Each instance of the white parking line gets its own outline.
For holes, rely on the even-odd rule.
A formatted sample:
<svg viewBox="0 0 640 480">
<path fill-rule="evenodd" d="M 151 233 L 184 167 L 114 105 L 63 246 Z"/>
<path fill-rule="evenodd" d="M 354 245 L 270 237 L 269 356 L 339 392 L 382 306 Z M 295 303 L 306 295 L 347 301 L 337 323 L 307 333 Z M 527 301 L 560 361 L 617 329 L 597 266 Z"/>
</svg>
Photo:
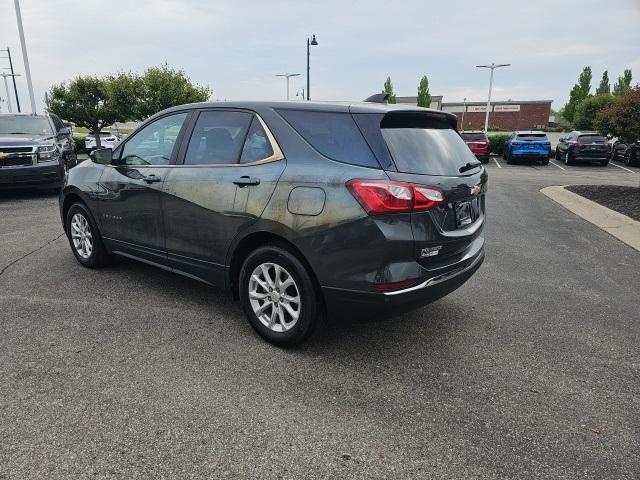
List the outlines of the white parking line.
<svg viewBox="0 0 640 480">
<path fill-rule="evenodd" d="M 619 168 L 629 172 L 632 173 L 638 173 L 631 170 L 629 169 L 618 165 L 612 162 L 611 162 L 608 164 Z"/>
<path fill-rule="evenodd" d="M 564 171 L 565 171 L 567 170 L 563 167 L 550 160 L 549 163 Z"/>
<path fill-rule="evenodd" d="M 498 168 L 502 168 L 502 167 L 499 162 L 498 162 L 496 158 L 492 158 L 498 167 Z"/>
</svg>

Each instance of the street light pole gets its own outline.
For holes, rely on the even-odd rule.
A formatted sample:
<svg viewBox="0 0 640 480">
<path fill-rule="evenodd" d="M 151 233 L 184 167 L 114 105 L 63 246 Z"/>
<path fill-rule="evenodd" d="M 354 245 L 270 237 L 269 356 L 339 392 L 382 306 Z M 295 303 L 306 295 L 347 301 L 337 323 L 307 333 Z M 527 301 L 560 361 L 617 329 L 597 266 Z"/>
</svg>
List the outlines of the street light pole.
<svg viewBox="0 0 640 480">
<path fill-rule="evenodd" d="M 24 34 L 20 9 L 19 0 L 14 0 L 18 29 L 20 39 L 25 71 L 29 93 L 32 111 L 33 115 L 37 113 L 35 99 L 32 82 L 26 46 Z"/>
<path fill-rule="evenodd" d="M 287 102 L 290 98 L 289 91 L 289 79 L 292 77 L 298 76 L 301 74 L 297 73 L 292 74 L 286 73 L 284 74 L 277 74 L 274 76 L 281 77 L 285 77 L 286 81 L 286 98 Z"/>
<path fill-rule="evenodd" d="M 463 107 L 462 118 L 461 122 L 462 130 L 464 130 L 464 118 L 466 110 L 466 102 L 467 98 L 465 97 L 464 96 L 463 103 Z"/>
<path fill-rule="evenodd" d="M 487 68 L 491 69 L 489 89 L 486 110 L 484 131 L 487 132 L 488 128 L 490 108 L 491 97 L 494 72 L 495 69 L 498 68 L 510 66 L 512 64 L 497 64 L 493 63 L 489 65 L 476 65 L 477 68 Z"/>
<path fill-rule="evenodd" d="M 308 102 L 310 99 L 310 46 L 315 46 L 319 44 L 316 39 L 315 34 L 312 34 L 312 38 L 310 40 L 307 36 L 307 94 L 306 92 Z"/>
</svg>

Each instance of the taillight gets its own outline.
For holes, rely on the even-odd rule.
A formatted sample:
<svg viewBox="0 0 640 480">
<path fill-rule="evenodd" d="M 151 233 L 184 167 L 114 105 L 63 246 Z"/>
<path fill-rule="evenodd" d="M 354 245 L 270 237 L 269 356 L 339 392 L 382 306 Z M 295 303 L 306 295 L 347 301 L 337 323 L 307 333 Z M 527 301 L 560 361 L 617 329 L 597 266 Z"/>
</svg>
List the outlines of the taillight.
<svg viewBox="0 0 640 480">
<path fill-rule="evenodd" d="M 517 145 L 515 146 L 519 145 L 519 142 L 518 141 L 514 141 L 510 144 L 513 145 Z"/>
<path fill-rule="evenodd" d="M 427 211 L 445 202 L 444 193 L 437 188 L 400 182 L 372 180 L 361 180 L 355 179 L 347 182 L 346 186 L 366 211 L 372 215 L 392 213 L 406 213 L 416 211 Z"/>
</svg>

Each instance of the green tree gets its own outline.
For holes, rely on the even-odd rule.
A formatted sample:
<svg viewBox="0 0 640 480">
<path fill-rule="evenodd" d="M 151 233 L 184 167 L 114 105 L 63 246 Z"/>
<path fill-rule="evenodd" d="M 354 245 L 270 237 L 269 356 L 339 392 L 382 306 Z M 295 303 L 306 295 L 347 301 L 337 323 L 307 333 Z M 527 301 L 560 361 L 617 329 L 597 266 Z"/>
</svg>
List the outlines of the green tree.
<svg viewBox="0 0 640 480">
<path fill-rule="evenodd" d="M 426 75 L 421 78 L 418 89 L 417 100 L 417 105 L 421 107 L 430 107 L 431 103 L 431 96 L 429 90 L 429 83 Z"/>
<path fill-rule="evenodd" d="M 615 97 L 612 103 L 606 108 L 600 111 L 597 115 L 595 125 L 599 131 L 605 134 L 611 134 L 627 141 L 634 142 L 640 140 L 640 86 L 636 86 Z"/>
<path fill-rule="evenodd" d="M 390 77 L 388 77 L 384 84 L 384 88 L 383 93 L 385 93 L 389 94 L 388 103 L 391 104 L 395 104 L 396 102 L 396 96 L 393 91 L 393 85 L 391 81 Z"/>
<path fill-rule="evenodd" d="M 48 95 L 48 110 L 65 120 L 72 122 L 76 125 L 87 128 L 90 132 L 95 135 L 97 148 L 101 146 L 99 132 L 105 127 L 117 121 L 125 121 L 133 119 L 132 100 L 134 93 L 127 89 L 126 85 L 131 85 L 133 80 L 130 74 L 123 73 L 116 76 L 97 77 L 93 76 L 79 76 L 68 83 L 63 83 L 53 86 Z"/>
<path fill-rule="evenodd" d="M 583 70 L 580 75 L 578 81 L 571 90 L 569 101 L 565 106 L 563 110 L 564 118 L 573 123 L 573 118 L 577 105 L 583 100 L 589 96 L 591 88 L 592 73 L 591 66 L 583 67 Z"/>
<path fill-rule="evenodd" d="M 613 95 L 622 95 L 631 88 L 632 74 L 631 69 L 625 69 L 622 75 L 618 77 L 617 81 L 614 85 L 613 90 Z"/>
<path fill-rule="evenodd" d="M 202 86 L 192 83 L 183 70 L 172 69 L 166 63 L 158 67 L 153 67 L 146 70 L 140 78 L 137 87 L 137 101 L 135 105 L 136 118 L 144 119 L 160 111 L 173 106 L 190 103 L 207 101 L 213 92 L 208 86 Z"/>
<path fill-rule="evenodd" d="M 598 113 L 611 105 L 615 98 L 610 94 L 606 93 L 606 94 L 597 95 L 588 97 L 578 104 L 575 110 L 573 124 L 576 129 L 581 130 L 592 130 L 596 129 L 596 117 Z"/>
<path fill-rule="evenodd" d="M 605 70 L 602 77 L 600 84 L 596 90 L 596 95 L 607 94 L 611 94 L 610 83 L 607 69 Z"/>
</svg>

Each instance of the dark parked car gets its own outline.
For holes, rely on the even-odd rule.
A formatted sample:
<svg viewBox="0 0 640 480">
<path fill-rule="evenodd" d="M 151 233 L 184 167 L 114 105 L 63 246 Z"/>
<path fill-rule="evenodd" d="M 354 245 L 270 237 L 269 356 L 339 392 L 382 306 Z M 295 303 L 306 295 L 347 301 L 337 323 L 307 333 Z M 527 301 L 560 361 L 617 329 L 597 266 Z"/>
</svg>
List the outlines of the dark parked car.
<svg viewBox="0 0 640 480">
<path fill-rule="evenodd" d="M 565 137 L 560 138 L 555 151 L 555 157 L 557 161 L 562 161 L 567 165 L 580 161 L 597 162 L 603 166 L 608 165 L 609 161 L 611 147 L 606 137 L 596 132 L 588 132 L 572 131 Z"/>
<path fill-rule="evenodd" d="M 484 258 L 484 235 L 486 172 L 458 135 L 454 115 L 427 109 L 362 103 L 353 105 L 282 102 L 188 104 L 166 110 L 147 120 L 115 149 L 98 149 L 90 159 L 71 170 L 60 197 L 61 216 L 73 253 L 81 264 L 91 268 L 105 265 L 113 253 L 132 258 L 235 292 L 252 326 L 269 341 L 285 346 L 299 343 L 308 336 L 324 314 L 394 313 L 436 300 L 458 288 L 477 270 Z"/>
<path fill-rule="evenodd" d="M 469 132 L 461 132 L 460 135 L 471 151 L 481 162 L 485 164 L 489 162 L 491 148 L 491 144 L 486 134 L 481 131 L 471 131 Z"/>
<path fill-rule="evenodd" d="M 6 114 L 0 114 L 0 188 L 60 188 L 63 181 L 66 170 L 76 164 L 75 144 L 71 136 L 71 130 L 56 115 Z"/>
<path fill-rule="evenodd" d="M 505 144 L 503 151 L 503 158 L 510 164 L 520 161 L 533 161 L 538 162 L 543 165 L 548 165 L 551 154 L 551 148 L 549 140 L 544 132 L 538 131 L 517 131 L 512 133 L 510 137 Z"/>
<path fill-rule="evenodd" d="M 622 140 L 618 140 L 612 145 L 611 158 L 613 160 L 624 162 L 627 166 L 638 165 L 640 164 L 640 141 L 632 142 Z"/>
</svg>

